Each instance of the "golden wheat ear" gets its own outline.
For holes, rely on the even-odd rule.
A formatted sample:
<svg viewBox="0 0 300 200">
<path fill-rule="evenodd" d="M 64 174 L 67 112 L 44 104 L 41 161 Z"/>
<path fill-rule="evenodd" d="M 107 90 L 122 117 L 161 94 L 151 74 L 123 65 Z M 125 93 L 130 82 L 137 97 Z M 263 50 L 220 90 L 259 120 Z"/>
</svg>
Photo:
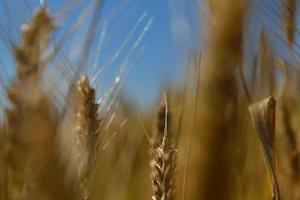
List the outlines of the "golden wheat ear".
<svg viewBox="0 0 300 200">
<path fill-rule="evenodd" d="M 279 187 L 276 175 L 276 165 L 275 144 L 274 146 L 275 140 L 275 110 L 276 102 L 272 96 L 252 104 L 248 108 L 252 121 L 254 127 L 258 135 L 259 139 L 263 146 L 265 155 L 267 162 L 272 178 L 274 190 L 273 193 L 273 199 L 278 200 L 280 199 L 280 194 Z"/>
<path fill-rule="evenodd" d="M 177 151 L 173 142 L 172 142 L 170 133 L 168 133 L 168 105 L 166 100 L 164 105 L 162 105 L 158 113 L 157 118 L 155 142 L 151 149 L 152 159 L 150 164 L 151 168 L 151 174 L 153 194 L 152 199 L 155 200 L 162 200 L 160 199 L 168 200 L 172 200 L 176 199 L 176 185 L 175 176 Z"/>
<path fill-rule="evenodd" d="M 14 56 L 16 61 L 17 67 L 17 72 L 18 78 L 22 79 L 22 78 L 27 76 L 31 74 L 37 74 L 44 68 L 45 64 L 41 61 L 42 54 L 48 46 L 48 39 L 49 35 L 54 28 L 54 24 L 46 9 L 47 8 L 39 8 L 33 15 L 30 24 L 24 24 L 22 27 L 22 42 L 14 47 Z"/>
<path fill-rule="evenodd" d="M 98 105 L 95 101 L 95 90 L 90 87 L 89 80 L 87 76 L 82 76 L 78 82 L 77 87 L 78 102 L 77 109 L 77 135 L 78 139 L 77 142 L 79 149 L 79 155 L 80 165 L 79 169 L 80 185 L 83 195 L 83 199 L 89 199 L 89 195 L 87 187 L 89 175 L 97 159 L 97 155 L 99 144 L 99 140 L 101 125 L 101 121 L 98 117 L 97 110 L 98 112 Z"/>
<path fill-rule="evenodd" d="M 49 107 L 49 98 L 39 85 L 38 81 L 41 64 L 41 55 L 47 46 L 48 42 L 48 37 L 53 29 L 52 20 L 45 8 L 40 8 L 33 15 L 29 24 L 23 25 L 21 35 L 21 42 L 13 47 L 14 58 L 16 65 L 17 77 L 7 89 L 7 96 L 11 104 L 11 108 L 7 108 L 8 138 L 11 147 L 8 154 L 9 158 L 8 162 L 10 183 L 9 194 L 10 198 L 30 198 L 33 193 L 37 193 L 42 190 L 43 184 L 39 184 L 40 177 L 29 176 L 38 166 L 48 162 L 47 157 L 52 149 L 54 141 L 54 132 L 55 122 Z M 40 188 L 33 192 L 30 187 L 25 188 L 25 183 L 29 183 L 33 185 L 33 181 Z M 45 168 L 39 170 L 41 175 Z"/>
</svg>

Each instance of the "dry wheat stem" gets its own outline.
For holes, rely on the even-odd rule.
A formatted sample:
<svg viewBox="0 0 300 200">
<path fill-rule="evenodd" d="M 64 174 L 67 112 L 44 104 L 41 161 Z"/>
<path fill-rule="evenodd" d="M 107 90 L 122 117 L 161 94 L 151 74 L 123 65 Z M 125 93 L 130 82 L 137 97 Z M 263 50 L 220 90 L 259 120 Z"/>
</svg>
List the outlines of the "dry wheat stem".
<svg viewBox="0 0 300 200">
<path fill-rule="evenodd" d="M 240 166 L 239 157 L 231 150 L 232 144 L 240 144 L 241 133 L 237 131 L 239 120 L 238 99 L 239 93 L 236 78 L 236 71 L 243 57 L 243 36 L 244 22 L 247 10 L 247 0 L 207 0 L 205 2 L 208 6 L 214 20 L 212 26 L 213 31 L 209 32 L 206 44 L 205 55 L 203 58 L 203 67 L 201 78 L 205 79 L 205 86 L 199 99 L 201 103 L 198 116 L 200 121 L 197 125 L 199 135 L 203 140 L 201 141 L 205 150 L 205 155 L 200 160 L 204 163 L 196 167 L 202 168 L 197 175 L 198 179 L 197 187 L 202 191 L 196 193 L 196 199 L 231 199 L 235 192 L 234 190 L 236 177 L 235 172 L 235 168 Z M 207 175 L 203 176 L 204 172 Z"/>
</svg>

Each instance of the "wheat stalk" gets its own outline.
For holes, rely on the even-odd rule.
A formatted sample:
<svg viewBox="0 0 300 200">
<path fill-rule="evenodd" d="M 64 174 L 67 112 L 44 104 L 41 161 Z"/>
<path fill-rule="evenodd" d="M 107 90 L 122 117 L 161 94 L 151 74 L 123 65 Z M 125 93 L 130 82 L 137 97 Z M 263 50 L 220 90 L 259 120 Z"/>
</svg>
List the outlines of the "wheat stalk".
<svg viewBox="0 0 300 200">
<path fill-rule="evenodd" d="M 261 95 L 268 95 L 273 94 L 275 88 L 274 87 L 275 80 L 274 75 L 274 71 L 273 64 L 274 66 L 273 60 L 273 56 L 267 40 L 267 35 L 264 29 L 260 32 L 259 41 L 259 66 L 260 64 L 259 71 L 259 75 L 260 77 L 258 81 L 257 79 L 258 85 L 258 90 L 259 88 L 258 94 Z"/>
<path fill-rule="evenodd" d="M 239 94 L 237 85 L 236 72 L 238 67 L 242 68 L 243 50 L 243 32 L 244 24 L 247 8 L 247 0 L 208 0 L 204 2 L 208 5 L 213 20 L 210 31 L 207 37 L 206 42 L 205 53 L 202 59 L 202 65 L 201 80 L 203 76 L 204 82 L 199 99 L 199 111 L 197 115 L 198 121 L 197 125 L 199 144 L 201 141 L 201 145 L 198 150 L 203 147 L 204 156 L 199 157 L 203 163 L 198 165 L 199 171 L 195 196 L 196 199 L 229 199 L 236 194 L 234 190 L 236 180 L 235 171 L 240 165 L 240 157 L 234 154 L 237 153 L 231 149 L 234 144 L 240 144 L 241 140 L 241 133 L 237 130 L 240 118 L 236 117 L 240 114 L 238 108 L 239 104 L 238 99 Z"/>
<path fill-rule="evenodd" d="M 287 66 L 284 63 L 282 71 L 284 80 L 282 93 L 281 96 L 281 103 L 280 105 L 282 126 L 282 130 L 286 138 L 285 151 L 283 148 L 283 152 L 287 160 L 286 160 L 288 164 L 289 170 L 288 176 L 284 176 L 289 183 L 289 189 L 291 190 L 291 194 L 293 199 L 297 199 L 297 186 L 299 182 L 300 173 L 299 162 L 298 139 L 297 135 L 297 131 L 294 129 L 292 121 L 293 121 L 293 108 L 295 104 L 293 102 L 294 93 L 292 92 L 292 88 L 290 80 L 291 75 L 288 70 Z"/>
</svg>

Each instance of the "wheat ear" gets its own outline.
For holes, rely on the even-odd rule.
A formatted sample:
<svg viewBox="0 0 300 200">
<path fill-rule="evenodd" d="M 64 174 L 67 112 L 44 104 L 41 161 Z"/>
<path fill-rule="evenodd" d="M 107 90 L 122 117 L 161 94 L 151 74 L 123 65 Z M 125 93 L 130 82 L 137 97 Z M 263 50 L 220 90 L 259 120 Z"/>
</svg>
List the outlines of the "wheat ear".
<svg viewBox="0 0 300 200">
<path fill-rule="evenodd" d="M 32 74 L 37 74 L 44 68 L 45 63 L 43 63 L 41 58 L 44 51 L 47 47 L 49 34 L 54 28 L 54 24 L 46 9 L 47 8 L 41 8 L 36 11 L 32 17 L 31 24 L 24 24 L 22 27 L 22 42 L 14 47 L 14 54 L 17 65 L 17 73 L 19 80 Z"/>
<path fill-rule="evenodd" d="M 21 42 L 13 47 L 17 76 L 16 78 L 7 89 L 7 95 L 12 105 L 7 111 L 8 133 L 10 146 L 12 147 L 8 153 L 9 157 L 10 178 L 12 183 L 10 190 L 14 192 L 10 193 L 11 198 L 21 198 L 23 188 L 24 180 L 25 167 L 24 163 L 26 158 L 24 149 L 20 149 L 24 137 L 28 137 L 27 132 L 22 129 L 23 125 L 28 125 L 28 121 L 33 120 L 34 116 L 31 114 L 37 111 L 45 116 L 45 124 L 49 125 L 49 127 L 53 127 L 53 122 L 51 118 L 50 113 L 47 107 L 48 98 L 39 86 L 38 81 L 42 66 L 41 55 L 46 48 L 48 43 L 48 37 L 53 28 L 53 23 L 51 18 L 48 14 L 46 8 L 39 8 L 32 17 L 30 24 L 26 24 L 22 26 L 21 38 Z M 31 144 L 25 147 L 28 148 L 33 148 Z M 17 160 L 15 157 L 22 158 Z M 16 175 L 17 170 L 20 174 Z M 48 128 L 47 133 L 51 131 Z M 26 93 L 30 90 L 30 94 Z M 53 136 L 49 134 L 49 138 Z M 49 139 L 46 140 L 50 143 Z"/>
<path fill-rule="evenodd" d="M 276 163 L 275 140 L 275 108 L 276 102 L 272 96 L 269 97 L 262 100 L 252 104 L 248 107 L 251 117 L 253 125 L 257 133 L 264 150 L 265 155 L 270 173 L 272 177 L 273 185 L 273 200 L 280 200 L 280 192 L 278 183 L 276 175 Z"/>
<path fill-rule="evenodd" d="M 90 87 L 89 80 L 87 76 L 82 76 L 78 82 L 77 90 L 78 96 L 77 124 L 77 134 L 78 138 L 77 142 L 79 149 L 79 155 L 80 165 L 79 169 L 80 185 L 81 191 L 82 189 L 83 199 L 87 200 L 89 197 L 87 186 L 88 178 L 91 170 L 97 158 L 97 152 L 99 144 L 100 128 L 100 123 L 101 121 L 98 117 L 97 110 L 98 112 L 98 104 L 95 103 L 95 90 Z"/>
<path fill-rule="evenodd" d="M 162 140 L 155 140 L 158 142 L 153 145 L 151 153 L 152 155 L 152 160 L 150 164 L 152 172 L 151 173 L 153 194 L 152 199 L 155 200 L 174 200 L 176 195 L 176 187 L 175 176 L 176 164 L 177 150 L 175 149 L 175 145 L 171 141 L 170 135 L 168 132 L 168 108 L 167 101 L 165 101 L 165 105 L 162 106 L 158 113 L 158 120 L 156 128 L 157 134 L 163 135 Z"/>
</svg>

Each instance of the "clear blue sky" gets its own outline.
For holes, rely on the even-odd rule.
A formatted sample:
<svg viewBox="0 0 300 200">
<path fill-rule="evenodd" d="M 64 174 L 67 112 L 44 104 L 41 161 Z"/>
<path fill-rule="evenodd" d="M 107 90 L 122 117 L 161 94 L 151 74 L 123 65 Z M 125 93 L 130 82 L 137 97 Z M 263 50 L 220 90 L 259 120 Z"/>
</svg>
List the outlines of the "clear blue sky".
<svg viewBox="0 0 300 200">
<path fill-rule="evenodd" d="M 122 88 L 123 93 L 129 97 L 140 107 L 148 107 L 156 101 L 162 85 L 168 81 L 176 84 L 181 81 L 188 55 L 200 45 L 200 28 L 201 20 L 206 20 L 208 15 L 204 7 L 200 8 L 200 15 L 193 0 L 106 0 L 99 16 L 95 36 L 90 47 L 91 51 L 85 50 L 81 51 L 82 38 L 89 29 L 89 24 L 95 5 L 91 3 L 96 1 L 90 0 L 45 0 L 52 16 L 57 18 L 56 30 L 52 37 L 55 42 L 59 41 L 65 33 L 73 27 L 80 15 L 86 16 L 75 30 L 63 40 L 62 52 L 72 65 L 76 65 L 79 56 L 84 52 L 88 52 L 89 58 L 87 62 L 89 76 L 92 77 L 98 71 L 93 69 L 95 59 L 99 57 L 96 67 L 110 66 L 109 70 L 106 70 L 100 81 L 96 81 L 94 86 L 98 88 L 100 93 L 104 91 L 110 80 L 115 77 L 121 66 L 128 61 L 126 69 L 130 69 Z M 1 67 L 0 74 L 3 80 L 5 70 L 11 77 L 14 72 L 13 61 L 5 43 L 9 40 L 14 43 L 18 42 L 21 24 L 29 21 L 33 9 L 39 6 L 39 0 L 1 0 L 0 5 L 0 55 Z M 286 48 L 283 44 L 271 31 L 281 34 L 279 16 L 275 16 L 273 11 L 281 12 L 279 0 L 268 0 L 264 1 L 254 0 L 252 5 L 260 5 L 253 14 L 245 36 L 249 38 L 245 44 L 248 52 L 249 65 L 252 57 L 257 48 L 257 41 L 261 27 L 266 26 L 265 30 L 268 34 L 276 53 L 286 56 Z M 62 16 L 59 15 L 66 6 L 71 9 Z M 101 51 L 97 51 L 101 37 L 103 41 Z M 148 24 L 150 29 L 144 30 Z M 296 41 L 300 41 L 298 33 Z M 3 94 L 3 86 L 0 91 Z M 145 31 L 145 36 L 141 33 Z M 3 95 L 0 96 L 2 102 Z"/>
<path fill-rule="evenodd" d="M 88 63 L 89 66 L 88 73 L 91 76 L 96 73 L 92 69 L 93 64 L 99 53 L 97 49 L 106 21 L 108 21 L 107 31 L 104 37 L 97 67 L 110 64 L 111 68 L 105 72 L 103 81 L 97 82 L 99 86 L 99 90 L 103 89 L 114 76 L 128 55 L 129 66 L 133 66 L 128 74 L 122 87 L 123 93 L 130 97 L 132 97 L 137 104 L 142 107 L 153 104 L 159 94 L 161 86 L 164 82 L 171 81 L 174 83 L 179 82 L 183 75 L 184 67 L 188 54 L 192 52 L 195 48 L 199 46 L 199 28 L 197 10 L 192 1 L 178 0 L 106 0 L 101 15 L 96 34 L 91 46 Z M 56 31 L 53 36 L 53 40 L 57 41 L 74 25 L 78 16 L 86 10 L 88 10 L 86 19 L 82 22 L 78 28 L 67 37 L 62 48 L 64 53 L 73 65 L 81 52 L 78 47 L 82 37 L 88 29 L 93 7 L 89 8 L 91 0 L 45 0 L 46 4 L 50 11 L 51 15 L 56 16 L 65 8 L 65 5 L 76 5 L 75 2 L 82 2 L 72 9 L 63 17 L 59 17 Z M 29 0 L 4 0 L 1 4 L 0 21 L 3 28 L 11 30 L 8 38 L 15 42 L 19 40 L 18 36 L 21 24 L 29 20 L 31 11 L 39 5 L 39 1 Z M 13 72 L 11 55 L 7 50 L 3 43 L 3 38 L 0 45 L 1 55 L 1 59 L 5 64 L 6 69 L 11 75 Z M 114 62 L 110 61 L 126 39 L 131 33 L 131 36 Z M 142 37 L 141 34 L 148 23 L 149 27 L 148 31 Z M 134 52 L 132 49 L 136 44 Z M 9 11 L 7 13 L 3 12 L 5 10 Z M 10 16 L 8 21 L 6 16 Z M 136 40 L 141 39 L 139 43 Z"/>
</svg>

